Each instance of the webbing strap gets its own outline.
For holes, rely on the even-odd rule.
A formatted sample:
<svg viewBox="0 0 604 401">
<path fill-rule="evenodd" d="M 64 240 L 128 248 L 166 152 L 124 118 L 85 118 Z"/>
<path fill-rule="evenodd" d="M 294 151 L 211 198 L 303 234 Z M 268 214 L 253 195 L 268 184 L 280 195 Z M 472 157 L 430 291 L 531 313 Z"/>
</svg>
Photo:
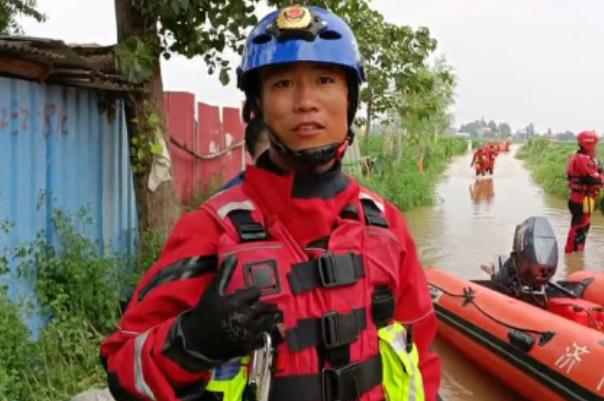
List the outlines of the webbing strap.
<svg viewBox="0 0 604 401">
<path fill-rule="evenodd" d="M 361 200 L 361 201 L 365 217 L 365 223 L 369 226 L 376 226 L 384 228 L 389 228 L 388 222 L 387 222 L 379 208 L 370 200 L 366 199 Z"/>
<path fill-rule="evenodd" d="M 307 319 L 299 320 L 298 325 L 292 328 L 287 331 L 287 339 L 290 350 L 294 352 L 310 347 L 322 346 L 326 349 L 330 349 L 351 343 L 355 341 L 360 333 L 366 328 L 366 312 L 364 308 L 358 308 L 347 314 L 329 313 L 320 318 Z"/>
<path fill-rule="evenodd" d="M 244 242 L 267 240 L 268 234 L 262 225 L 252 219 L 251 211 L 247 210 L 238 209 L 230 212 L 228 216 L 231 220 L 237 231 L 241 241 Z"/>
<path fill-rule="evenodd" d="M 349 365 L 339 369 L 325 369 L 320 374 L 283 377 L 277 377 L 273 378 L 272 386 L 269 401 L 354 401 L 360 399 L 363 394 L 382 383 L 382 362 L 379 354 L 361 363 Z"/>
<path fill-rule="evenodd" d="M 348 253 L 343 255 L 327 253 L 318 258 L 310 261 L 293 265 L 291 271 L 288 275 L 288 279 L 291 289 L 294 294 L 298 294 L 304 292 L 320 287 L 329 288 L 348 285 L 356 283 L 359 279 L 364 276 L 364 269 L 362 256 L 354 253 Z"/>
</svg>

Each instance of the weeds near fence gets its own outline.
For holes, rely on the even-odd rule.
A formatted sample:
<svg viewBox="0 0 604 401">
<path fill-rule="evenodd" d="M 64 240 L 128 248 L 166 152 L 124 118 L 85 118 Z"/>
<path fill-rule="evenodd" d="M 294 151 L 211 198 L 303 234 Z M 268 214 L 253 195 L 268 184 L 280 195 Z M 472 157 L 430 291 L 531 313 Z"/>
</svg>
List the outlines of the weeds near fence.
<svg viewBox="0 0 604 401">
<path fill-rule="evenodd" d="M 34 241 L 6 251 L 5 259 L 12 259 L 16 265 L 19 277 L 26 282 L 33 283 L 33 289 L 38 300 L 36 309 L 49 323 L 42 328 L 36 341 L 31 339 L 23 317 L 32 311 L 32 305 L 9 302 L 7 287 L 0 288 L 0 384 L 0 401 L 50 401 L 67 400 L 79 392 L 94 387 L 106 386 L 106 377 L 99 360 L 99 344 L 114 329 L 121 312 L 121 306 L 141 275 L 156 258 L 163 241 L 160 234 L 146 234 L 141 237 L 141 249 L 147 250 L 135 258 L 103 255 L 95 242 L 82 235 L 79 228 L 87 223 L 79 216 L 56 211 L 53 219 L 57 242 L 50 243 L 46 232 L 40 232 Z"/>
</svg>

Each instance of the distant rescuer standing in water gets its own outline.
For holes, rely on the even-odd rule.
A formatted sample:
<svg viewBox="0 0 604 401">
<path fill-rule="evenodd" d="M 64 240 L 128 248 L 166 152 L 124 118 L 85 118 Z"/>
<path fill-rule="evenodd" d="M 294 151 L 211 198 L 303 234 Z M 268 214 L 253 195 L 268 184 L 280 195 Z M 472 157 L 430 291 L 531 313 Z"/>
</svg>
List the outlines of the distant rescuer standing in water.
<svg viewBox="0 0 604 401">
<path fill-rule="evenodd" d="M 591 218 L 598 196 L 603 184 L 602 171 L 596 158 L 595 148 L 598 143 L 598 135 L 592 131 L 583 131 L 578 136 L 579 150 L 568 160 L 567 171 L 567 180 L 571 193 L 569 197 L 568 205 L 572 218 L 564 253 L 568 253 L 584 250 L 587 236 L 590 226 Z"/>
<path fill-rule="evenodd" d="M 198 209 L 183 216 L 173 230 L 160 257 L 141 280 L 115 333 L 103 342 L 101 352 L 112 393 L 119 400 L 171 401 L 184 400 L 211 400 L 238 401 L 255 399 L 255 366 L 250 366 L 250 355 L 271 342 L 274 350 L 272 368 L 267 370 L 270 381 L 269 401 L 347 401 L 420 400 L 436 401 L 440 378 L 440 359 L 428 350 L 436 335 L 436 320 L 425 276 L 418 259 L 415 243 L 401 214 L 395 207 L 341 172 L 341 158 L 355 135 L 351 129 L 358 103 L 359 87 L 365 78 L 356 40 L 346 22 L 323 8 L 291 6 L 267 15 L 249 35 L 238 74 L 239 86 L 246 94 L 245 120 L 263 118 L 271 144 L 254 166 L 248 166 L 242 183 L 215 195 Z"/>
</svg>

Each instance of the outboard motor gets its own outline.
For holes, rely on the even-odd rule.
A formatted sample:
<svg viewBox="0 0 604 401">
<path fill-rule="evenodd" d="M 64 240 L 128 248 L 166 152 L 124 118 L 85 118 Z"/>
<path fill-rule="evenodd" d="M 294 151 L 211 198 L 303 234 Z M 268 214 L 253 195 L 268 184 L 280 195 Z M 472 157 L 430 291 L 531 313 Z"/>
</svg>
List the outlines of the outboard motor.
<svg viewBox="0 0 604 401">
<path fill-rule="evenodd" d="M 513 244 L 513 249 L 508 259 L 504 262 L 500 260 L 499 270 L 492 275 L 492 281 L 511 294 L 518 296 L 522 293 L 540 291 L 546 285 L 556 272 L 558 261 L 558 250 L 556 237 L 547 218 L 539 216 L 529 218 L 516 227 Z"/>
</svg>

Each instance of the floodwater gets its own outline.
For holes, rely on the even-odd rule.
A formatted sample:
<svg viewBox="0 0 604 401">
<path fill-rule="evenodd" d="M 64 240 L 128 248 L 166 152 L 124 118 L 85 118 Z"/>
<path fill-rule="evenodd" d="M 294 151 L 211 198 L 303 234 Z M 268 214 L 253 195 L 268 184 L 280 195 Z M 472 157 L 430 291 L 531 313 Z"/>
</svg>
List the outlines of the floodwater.
<svg viewBox="0 0 604 401">
<path fill-rule="evenodd" d="M 518 145 L 511 147 L 510 153 L 501 153 L 497 159 L 493 176 L 476 178 L 470 166 L 471 153 L 457 158 L 451 163 L 437 189 L 439 200 L 435 207 L 415 210 L 404 214 L 415 237 L 423 265 L 442 268 L 466 279 L 485 279 L 489 277 L 480 269 L 480 264 L 494 262 L 497 255 L 508 255 L 511 250 L 515 227 L 530 216 L 546 216 L 554 229 L 558 241 L 559 261 L 556 277 L 562 279 L 569 273 L 585 269 L 604 270 L 604 217 L 597 211 L 593 216 L 585 253 L 565 255 L 563 250 L 570 221 L 566 201 L 549 196 L 535 183 L 521 161 L 515 158 Z M 519 398 L 504 385 L 475 366 L 460 353 L 439 340 L 435 347 L 443 359 L 443 378 L 441 393 L 445 401 L 515 401 Z"/>
</svg>

